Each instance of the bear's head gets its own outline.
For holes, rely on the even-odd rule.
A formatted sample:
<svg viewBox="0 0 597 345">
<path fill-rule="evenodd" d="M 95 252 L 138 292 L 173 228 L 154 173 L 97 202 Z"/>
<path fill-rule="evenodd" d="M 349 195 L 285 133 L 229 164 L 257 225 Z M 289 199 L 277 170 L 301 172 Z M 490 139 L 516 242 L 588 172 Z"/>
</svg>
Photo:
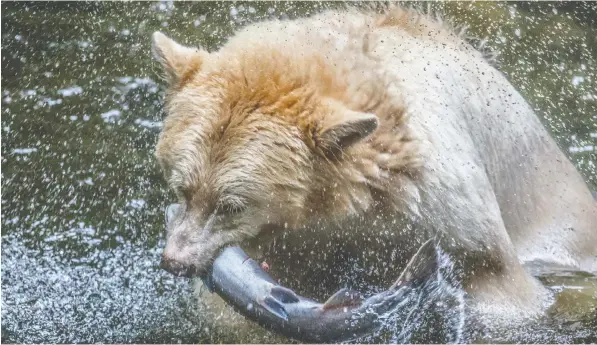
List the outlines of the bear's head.
<svg viewBox="0 0 597 345">
<path fill-rule="evenodd" d="M 351 151 L 359 150 L 357 143 L 364 141 L 378 127 L 378 119 L 374 114 L 349 109 L 333 95 L 339 87 L 322 61 L 315 58 L 290 59 L 288 54 L 264 47 L 255 47 L 250 51 L 225 49 L 212 53 L 182 46 L 159 32 L 153 36 L 153 54 L 162 66 L 168 86 L 165 107 L 167 115 L 157 146 L 156 155 L 169 186 L 176 192 L 182 207 L 167 229 L 167 244 L 163 254 L 163 267 L 177 275 L 195 275 L 203 272 L 220 249 L 227 245 L 243 243 L 269 230 L 300 227 L 322 214 L 333 214 L 332 207 L 349 213 L 354 204 L 369 198 L 362 173 L 341 163 L 358 164 L 349 158 Z"/>
</svg>

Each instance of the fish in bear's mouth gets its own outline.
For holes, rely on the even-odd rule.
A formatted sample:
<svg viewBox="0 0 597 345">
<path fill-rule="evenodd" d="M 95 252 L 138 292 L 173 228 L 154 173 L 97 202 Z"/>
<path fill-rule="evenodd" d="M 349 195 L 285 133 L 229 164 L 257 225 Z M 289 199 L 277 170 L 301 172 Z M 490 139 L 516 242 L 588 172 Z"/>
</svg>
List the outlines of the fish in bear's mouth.
<svg viewBox="0 0 597 345">
<path fill-rule="evenodd" d="M 428 281 L 435 277 L 438 267 L 437 251 L 433 242 L 429 239 L 419 249 L 409 262 L 395 283 L 383 292 L 364 298 L 360 293 L 343 288 L 332 296 L 323 304 L 298 295 L 293 291 L 280 285 L 265 272 L 258 263 L 253 260 L 239 247 L 230 246 L 222 249 L 206 272 L 200 273 L 189 269 L 188 276 L 199 275 L 211 292 L 217 293 L 240 313 L 263 326 L 286 336 L 302 341 L 325 342 L 334 342 L 352 340 L 373 333 L 382 326 L 381 316 L 390 312 L 399 314 L 402 309 L 407 313 L 414 307 L 412 302 L 416 303 Z M 166 208 L 167 224 L 180 205 L 174 204 Z"/>
</svg>

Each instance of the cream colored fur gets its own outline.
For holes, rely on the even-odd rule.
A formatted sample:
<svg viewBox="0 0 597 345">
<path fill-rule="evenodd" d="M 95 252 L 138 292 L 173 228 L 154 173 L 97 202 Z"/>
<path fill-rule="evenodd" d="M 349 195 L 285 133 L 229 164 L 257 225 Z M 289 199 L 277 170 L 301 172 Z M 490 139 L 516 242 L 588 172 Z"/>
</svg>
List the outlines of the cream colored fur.
<svg viewBox="0 0 597 345">
<path fill-rule="evenodd" d="M 597 271 L 597 206 L 580 175 L 555 144 L 530 107 L 506 78 L 460 37 L 443 24 L 408 10 L 393 7 L 382 14 L 352 10 L 330 11 L 306 19 L 261 22 L 243 29 L 214 54 L 182 47 L 160 34 L 154 35 L 154 52 L 163 64 L 170 86 L 166 104 L 168 113 L 156 152 L 167 179 L 186 207 L 186 213 L 169 233 L 165 256 L 202 270 L 224 244 L 250 242 L 265 244 L 278 229 L 297 231 L 315 228 L 321 231 L 380 236 L 384 246 L 400 246 L 407 257 L 426 238 L 440 235 L 443 247 L 463 264 L 466 288 L 476 309 L 494 315 L 538 315 L 549 300 L 545 289 L 523 269 L 522 263 L 535 260 L 585 270 Z M 417 229 L 404 234 L 404 218 Z"/>
</svg>

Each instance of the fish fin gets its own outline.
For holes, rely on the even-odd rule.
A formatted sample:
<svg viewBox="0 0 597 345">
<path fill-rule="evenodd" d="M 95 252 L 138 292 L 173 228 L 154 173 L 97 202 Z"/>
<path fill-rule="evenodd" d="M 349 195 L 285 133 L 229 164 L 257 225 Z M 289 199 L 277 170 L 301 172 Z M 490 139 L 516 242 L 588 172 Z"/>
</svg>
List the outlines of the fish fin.
<svg viewBox="0 0 597 345">
<path fill-rule="evenodd" d="M 414 284 L 416 285 L 427 280 L 428 277 L 438 270 L 438 260 L 437 253 L 433 241 L 429 240 L 423 244 L 409 262 L 397 280 L 389 289 L 396 289 L 406 284 Z"/>
<path fill-rule="evenodd" d="M 265 298 L 261 304 L 262 307 L 267 310 L 274 315 L 286 321 L 288 321 L 288 314 L 286 310 L 283 305 L 279 301 L 269 296 L 267 297 L 265 297 Z"/>
<path fill-rule="evenodd" d="M 351 306 L 360 305 L 363 300 L 362 295 L 358 292 L 346 288 L 342 288 L 328 299 L 323 305 L 323 309 L 326 310 L 344 307 Z"/>
<path fill-rule="evenodd" d="M 264 298 L 262 303 L 260 303 L 263 308 L 267 310 L 274 315 L 288 322 L 288 314 L 283 304 L 294 303 L 300 302 L 298 296 L 291 290 L 287 288 L 280 286 L 275 286 L 271 288 L 270 295 Z"/>
<path fill-rule="evenodd" d="M 299 302 L 299 299 L 295 292 L 287 288 L 280 286 L 276 286 L 271 289 L 271 294 L 273 298 L 283 303 L 295 303 Z"/>
</svg>

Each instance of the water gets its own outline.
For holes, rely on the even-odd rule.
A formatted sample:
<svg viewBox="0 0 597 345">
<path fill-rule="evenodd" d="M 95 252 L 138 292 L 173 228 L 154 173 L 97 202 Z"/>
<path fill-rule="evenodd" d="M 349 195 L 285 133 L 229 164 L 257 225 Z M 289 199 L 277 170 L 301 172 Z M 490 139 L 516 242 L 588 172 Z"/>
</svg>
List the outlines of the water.
<svg viewBox="0 0 597 345">
<path fill-rule="evenodd" d="M 1 123 L 2 145 L 2 342 L 136 342 L 140 343 L 185 342 L 275 342 L 279 339 L 258 328 L 248 334 L 238 335 L 213 326 L 213 317 L 198 305 L 189 282 L 168 275 L 157 268 L 163 241 L 163 209 L 173 198 L 161 178 L 153 154 L 163 115 L 164 86 L 159 82 L 158 66 L 150 58 L 150 34 L 159 29 L 185 44 L 199 44 L 209 50 L 216 49 L 234 30 L 254 20 L 266 18 L 290 18 L 341 5 L 322 3 L 108 3 L 2 3 L 2 119 Z M 567 4 L 534 3 L 476 3 L 434 4 L 435 9 L 448 13 L 457 25 L 468 24 L 471 35 L 490 38 L 486 45 L 498 54 L 497 63 L 533 106 L 593 189 L 597 189 L 597 70 L 597 5 L 576 2 Z M 544 283 L 552 288 L 557 300 L 546 319 L 509 330 L 488 330 L 479 334 L 461 335 L 479 341 L 506 342 L 597 342 L 597 277 L 576 272 L 547 271 L 538 273 Z M 449 324 L 458 318 L 445 318 Z"/>
<path fill-rule="evenodd" d="M 434 277 L 428 280 L 420 290 L 414 290 L 411 296 L 406 298 L 390 311 L 379 317 L 385 322 L 380 332 L 360 340 L 361 342 L 392 343 L 409 343 L 413 342 L 424 343 L 463 343 L 470 339 L 465 332 L 467 325 L 467 317 L 464 291 L 458 282 L 458 275 L 453 263 L 447 255 L 440 248 L 436 248 L 438 269 Z"/>
</svg>

